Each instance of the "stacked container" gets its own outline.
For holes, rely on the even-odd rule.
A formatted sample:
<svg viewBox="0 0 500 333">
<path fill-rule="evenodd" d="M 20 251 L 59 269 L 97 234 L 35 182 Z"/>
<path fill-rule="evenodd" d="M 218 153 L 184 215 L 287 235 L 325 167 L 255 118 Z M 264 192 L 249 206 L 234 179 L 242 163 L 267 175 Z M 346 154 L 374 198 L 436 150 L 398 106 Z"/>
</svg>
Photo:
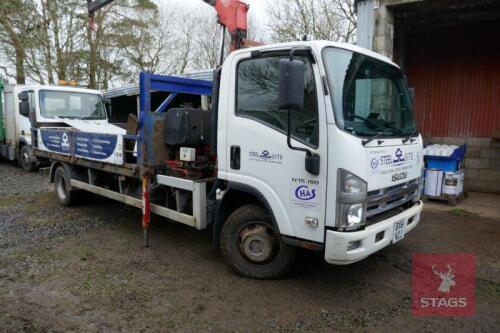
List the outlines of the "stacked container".
<svg viewBox="0 0 500 333">
<path fill-rule="evenodd" d="M 455 199 L 463 195 L 464 183 L 464 172 L 461 168 L 463 160 L 465 156 L 466 148 L 465 144 L 460 146 L 454 145 L 441 145 L 433 144 L 425 147 L 424 152 L 426 167 L 426 174 L 425 179 L 424 194 L 431 198 Z"/>
</svg>

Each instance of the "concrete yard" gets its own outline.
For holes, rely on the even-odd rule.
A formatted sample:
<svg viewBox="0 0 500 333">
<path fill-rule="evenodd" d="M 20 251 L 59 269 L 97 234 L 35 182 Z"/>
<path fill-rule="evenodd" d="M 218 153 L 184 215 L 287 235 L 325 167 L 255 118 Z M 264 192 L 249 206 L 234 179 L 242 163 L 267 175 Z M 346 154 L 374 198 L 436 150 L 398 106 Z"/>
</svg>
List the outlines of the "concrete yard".
<svg viewBox="0 0 500 333">
<path fill-rule="evenodd" d="M 292 272 L 281 280 L 263 281 L 241 278 L 232 274 L 211 246 L 210 232 L 198 232 L 188 227 L 157 218 L 153 218 L 152 245 L 149 249 L 142 248 L 142 233 L 140 227 L 140 211 L 117 203 L 88 195 L 76 208 L 61 208 L 44 179 L 37 173 L 27 174 L 2 161 L 0 167 L 0 332 L 59 332 L 74 331 L 97 332 L 166 332 L 170 331 L 193 332 L 249 332 L 264 331 L 281 332 L 300 331 L 323 332 L 355 330 L 360 331 L 433 331 L 499 332 L 500 325 L 500 217 L 497 213 L 483 214 L 465 206 L 426 208 L 421 224 L 402 241 L 361 262 L 348 266 L 327 265 L 319 253 L 301 252 Z M 472 253 L 477 256 L 476 313 L 474 317 L 414 317 L 411 310 L 412 254 L 422 252 L 451 253 Z M 500 196 L 488 196 L 495 206 L 500 207 Z"/>
</svg>

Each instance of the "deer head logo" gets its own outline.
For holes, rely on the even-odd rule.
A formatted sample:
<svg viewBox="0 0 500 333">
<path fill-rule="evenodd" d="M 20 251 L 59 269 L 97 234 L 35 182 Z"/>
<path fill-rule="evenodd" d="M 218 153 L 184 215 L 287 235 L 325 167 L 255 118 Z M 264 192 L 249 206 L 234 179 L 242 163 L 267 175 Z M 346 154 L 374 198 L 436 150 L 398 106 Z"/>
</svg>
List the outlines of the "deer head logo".
<svg viewBox="0 0 500 333">
<path fill-rule="evenodd" d="M 441 283 L 438 289 L 440 291 L 445 293 L 449 293 L 451 288 L 452 287 L 456 285 L 456 283 L 454 279 L 455 275 L 454 272 L 451 267 L 450 264 L 445 264 L 449 271 L 445 272 L 441 272 L 437 271 L 435 267 L 438 265 L 436 264 L 435 263 L 432 267 L 432 271 L 441 278 Z"/>
</svg>

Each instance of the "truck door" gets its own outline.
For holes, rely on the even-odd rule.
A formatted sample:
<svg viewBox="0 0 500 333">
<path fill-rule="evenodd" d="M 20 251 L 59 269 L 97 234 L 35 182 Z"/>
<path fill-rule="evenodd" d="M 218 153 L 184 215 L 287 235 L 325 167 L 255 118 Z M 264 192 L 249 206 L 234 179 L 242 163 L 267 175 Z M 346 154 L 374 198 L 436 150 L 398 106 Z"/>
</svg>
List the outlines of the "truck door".
<svg viewBox="0 0 500 333">
<path fill-rule="evenodd" d="M 307 148 L 321 156 L 320 175 L 309 174 L 305 169 L 305 152 L 292 150 L 287 145 L 287 111 L 278 109 L 279 73 L 279 60 L 287 57 L 288 53 L 263 55 L 252 58 L 250 52 L 232 57 L 230 88 L 235 94 L 229 94 L 227 118 L 227 132 L 224 157 L 226 164 L 222 163 L 221 174 L 228 180 L 251 188 L 266 200 L 273 213 L 282 234 L 323 243 L 326 193 L 327 147 L 327 137 L 324 99 L 319 97 L 322 91 L 319 71 L 312 58 L 307 55 L 296 57 L 305 63 L 305 107 L 303 111 L 292 113 L 292 146 Z"/>
</svg>

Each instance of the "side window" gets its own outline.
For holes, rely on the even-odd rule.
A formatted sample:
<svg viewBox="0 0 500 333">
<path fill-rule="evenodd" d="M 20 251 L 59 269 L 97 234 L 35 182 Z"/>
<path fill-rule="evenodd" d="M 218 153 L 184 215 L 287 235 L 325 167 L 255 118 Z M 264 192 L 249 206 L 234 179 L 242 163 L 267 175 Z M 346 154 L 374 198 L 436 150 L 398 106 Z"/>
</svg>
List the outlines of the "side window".
<svg viewBox="0 0 500 333">
<path fill-rule="evenodd" d="M 288 56 L 274 56 L 269 57 L 244 60 L 239 63 L 237 71 L 237 98 L 236 115 L 253 119 L 283 133 L 287 133 L 287 110 L 280 110 L 278 106 L 279 84 L 279 60 Z M 316 147 L 319 141 L 317 95 L 312 65 L 307 57 L 299 57 L 305 63 L 305 76 L 304 109 L 300 112 L 292 112 L 291 119 L 291 133 L 294 138 L 310 146 Z"/>
</svg>

